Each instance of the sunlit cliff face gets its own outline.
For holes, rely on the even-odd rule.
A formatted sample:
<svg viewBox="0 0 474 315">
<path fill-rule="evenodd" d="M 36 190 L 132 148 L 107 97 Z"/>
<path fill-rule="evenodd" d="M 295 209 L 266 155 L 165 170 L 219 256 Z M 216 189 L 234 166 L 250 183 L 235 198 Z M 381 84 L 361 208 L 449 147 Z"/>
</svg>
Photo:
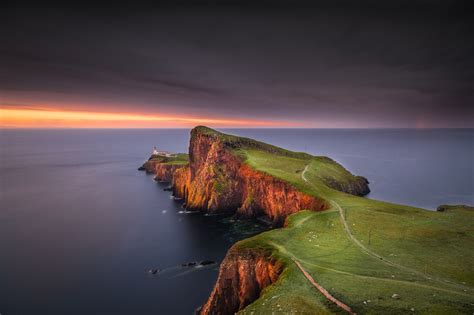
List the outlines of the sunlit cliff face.
<svg viewBox="0 0 474 315">
<path fill-rule="evenodd" d="M 26 109 L 0 108 L 0 127 L 19 128 L 181 128 L 187 128 L 200 124 L 204 124 L 216 127 L 297 127 L 298 125 L 287 122 L 245 119 L 222 117 L 203 117 L 180 115 L 172 115 L 168 114 L 162 115 L 151 114 L 129 113 L 96 112 L 90 111 L 70 111 L 54 109 Z"/>
</svg>

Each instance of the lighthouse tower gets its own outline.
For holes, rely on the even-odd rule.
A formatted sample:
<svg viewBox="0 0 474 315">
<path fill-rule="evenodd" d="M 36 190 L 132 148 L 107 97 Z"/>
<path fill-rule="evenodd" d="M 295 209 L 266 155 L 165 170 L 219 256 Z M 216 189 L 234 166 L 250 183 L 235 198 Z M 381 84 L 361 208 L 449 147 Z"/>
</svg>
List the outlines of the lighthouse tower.
<svg viewBox="0 0 474 315">
<path fill-rule="evenodd" d="M 153 148 L 152 155 L 159 155 L 159 151 L 157 150 L 156 146 Z"/>
</svg>

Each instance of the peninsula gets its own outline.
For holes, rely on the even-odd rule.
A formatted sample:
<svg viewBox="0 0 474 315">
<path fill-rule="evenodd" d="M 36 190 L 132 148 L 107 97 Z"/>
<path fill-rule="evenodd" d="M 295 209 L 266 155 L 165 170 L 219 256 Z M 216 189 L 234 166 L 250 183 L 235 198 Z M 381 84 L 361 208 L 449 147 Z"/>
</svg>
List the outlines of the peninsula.
<svg viewBox="0 0 474 315">
<path fill-rule="evenodd" d="M 200 310 L 200 314 L 213 314 L 312 313 L 379 313 L 471 314 L 474 310 L 474 209 L 466 206 L 441 206 L 437 212 L 363 198 L 369 191 L 367 179 L 352 174 L 332 159 L 299 152 L 293 152 L 254 140 L 225 134 L 200 125 L 192 130 L 188 154 L 172 154 L 154 155 L 139 169 L 155 174 L 157 180 L 171 182 L 174 196 L 183 199 L 185 208 L 210 213 L 227 213 L 240 218 L 262 218 L 276 228 L 237 243 L 230 249 L 221 265 L 217 281 L 211 294 Z"/>
</svg>

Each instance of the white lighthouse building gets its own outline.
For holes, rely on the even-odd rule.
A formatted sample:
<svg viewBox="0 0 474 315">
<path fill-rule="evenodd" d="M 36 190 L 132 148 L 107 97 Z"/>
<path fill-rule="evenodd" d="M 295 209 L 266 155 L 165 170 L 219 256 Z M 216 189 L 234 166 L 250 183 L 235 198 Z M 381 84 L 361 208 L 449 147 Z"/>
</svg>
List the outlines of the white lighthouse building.
<svg viewBox="0 0 474 315">
<path fill-rule="evenodd" d="M 157 146 L 155 146 L 152 151 L 152 156 L 159 156 L 170 157 L 174 157 L 177 156 L 169 152 L 165 151 L 160 151 L 155 147 Z"/>
</svg>

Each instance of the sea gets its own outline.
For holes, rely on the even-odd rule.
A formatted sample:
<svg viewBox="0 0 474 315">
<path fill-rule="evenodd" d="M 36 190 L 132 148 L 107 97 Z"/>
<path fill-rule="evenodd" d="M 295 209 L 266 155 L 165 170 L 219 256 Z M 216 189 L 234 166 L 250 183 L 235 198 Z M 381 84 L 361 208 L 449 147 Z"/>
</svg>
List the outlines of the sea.
<svg viewBox="0 0 474 315">
<path fill-rule="evenodd" d="M 1 129 L 0 137 L 0 315 L 25 314 L 191 314 L 206 301 L 217 277 L 219 265 L 229 247 L 237 241 L 266 229 L 255 222 L 236 221 L 230 217 L 212 216 L 184 211 L 181 200 L 174 200 L 167 190 L 170 184 L 153 182 L 153 176 L 136 170 L 149 156 L 153 147 L 174 152 L 188 152 L 189 129 L 21 129 Z M 292 150 L 331 157 L 342 164 L 353 173 L 369 178 L 371 193 L 366 197 L 435 210 L 439 204 L 474 204 L 474 129 L 226 129 L 224 132 L 253 138 Z M 199 262 L 205 260 L 217 262 L 204 266 L 181 266 L 190 262 Z"/>
</svg>

